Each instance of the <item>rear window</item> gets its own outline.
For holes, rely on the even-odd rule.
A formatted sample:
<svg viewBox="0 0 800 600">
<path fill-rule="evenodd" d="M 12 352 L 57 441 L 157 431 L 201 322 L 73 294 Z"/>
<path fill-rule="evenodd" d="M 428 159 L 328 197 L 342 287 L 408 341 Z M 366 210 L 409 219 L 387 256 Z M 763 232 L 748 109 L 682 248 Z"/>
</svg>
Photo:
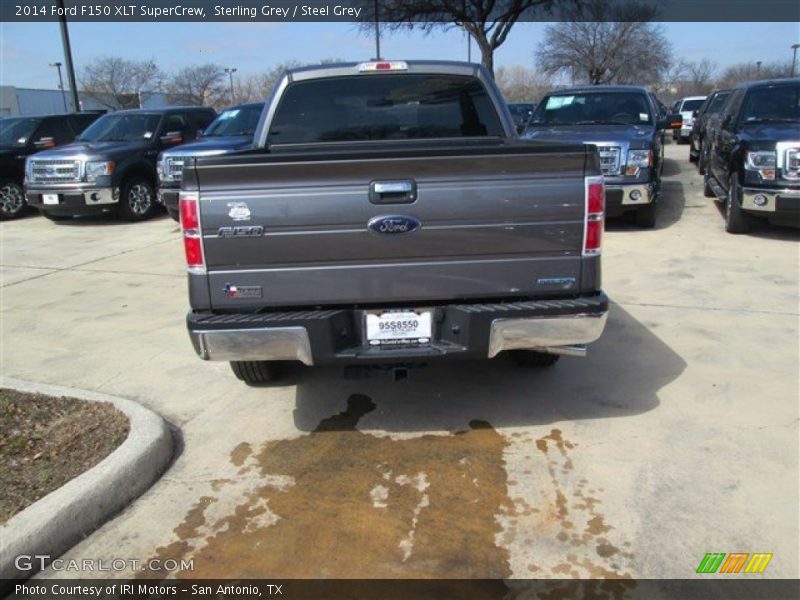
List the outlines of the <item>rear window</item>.
<svg viewBox="0 0 800 600">
<path fill-rule="evenodd" d="M 681 112 L 691 112 L 697 110 L 701 107 L 705 100 L 704 97 L 700 99 L 685 100 L 681 108 Z"/>
<path fill-rule="evenodd" d="M 475 77 L 419 74 L 385 75 L 381 74 L 333 78 L 294 83 L 288 86 L 276 112 L 269 134 L 270 144 L 419 139 L 432 138 L 500 136 L 504 134 L 499 117 L 483 85 Z"/>
</svg>

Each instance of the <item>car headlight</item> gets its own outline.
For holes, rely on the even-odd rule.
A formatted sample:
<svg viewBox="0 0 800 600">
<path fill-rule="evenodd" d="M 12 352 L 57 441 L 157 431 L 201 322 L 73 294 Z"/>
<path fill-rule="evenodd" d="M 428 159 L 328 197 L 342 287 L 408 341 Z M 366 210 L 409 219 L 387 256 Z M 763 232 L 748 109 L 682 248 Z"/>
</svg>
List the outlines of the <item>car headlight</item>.
<svg viewBox="0 0 800 600">
<path fill-rule="evenodd" d="M 86 162 L 85 172 L 87 181 L 95 181 L 99 176 L 109 175 L 113 173 L 115 165 L 114 161 L 95 161 L 95 162 Z"/>
<path fill-rule="evenodd" d="M 626 175 L 634 176 L 637 175 L 640 168 L 652 166 L 652 151 L 648 150 L 629 150 L 627 158 L 627 162 Z"/>
<path fill-rule="evenodd" d="M 164 168 L 161 160 L 159 160 L 156 165 L 157 177 L 159 182 L 162 182 L 164 179 Z"/>
<path fill-rule="evenodd" d="M 776 159 L 776 151 L 748 151 L 746 155 L 746 169 L 754 171 L 758 171 L 762 178 L 767 180 L 771 180 L 775 178 Z"/>
</svg>

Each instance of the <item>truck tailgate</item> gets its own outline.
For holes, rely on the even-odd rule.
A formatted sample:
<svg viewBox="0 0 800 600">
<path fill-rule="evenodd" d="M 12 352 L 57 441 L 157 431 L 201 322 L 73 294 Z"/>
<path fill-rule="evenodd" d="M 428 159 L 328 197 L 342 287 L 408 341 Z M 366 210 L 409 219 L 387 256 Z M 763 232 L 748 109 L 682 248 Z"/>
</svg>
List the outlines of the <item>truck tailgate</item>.
<svg viewBox="0 0 800 600">
<path fill-rule="evenodd" d="M 200 160 L 184 181 L 199 186 L 203 243 L 213 309 L 278 306 L 358 305 L 480 298 L 562 295 L 579 291 L 584 224 L 584 175 L 587 151 L 581 146 L 544 149 L 539 145 L 520 143 L 502 147 L 460 148 L 435 152 L 244 155 Z M 408 217 L 419 228 L 403 233 L 381 233 L 368 227 L 369 222 L 384 216 Z M 414 196 L 374 194 L 374 183 L 415 185 Z"/>
</svg>

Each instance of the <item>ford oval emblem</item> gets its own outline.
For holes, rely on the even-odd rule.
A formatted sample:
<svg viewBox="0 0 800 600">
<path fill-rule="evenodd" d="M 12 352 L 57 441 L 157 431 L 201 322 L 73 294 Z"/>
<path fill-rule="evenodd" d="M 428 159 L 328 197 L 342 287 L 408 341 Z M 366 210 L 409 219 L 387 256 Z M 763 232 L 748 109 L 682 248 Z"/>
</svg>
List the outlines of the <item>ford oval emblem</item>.
<svg viewBox="0 0 800 600">
<path fill-rule="evenodd" d="M 376 216 L 368 222 L 368 228 L 374 232 L 382 234 L 399 234 L 412 232 L 421 228 L 422 224 L 419 220 L 414 217 L 401 215 Z"/>
</svg>

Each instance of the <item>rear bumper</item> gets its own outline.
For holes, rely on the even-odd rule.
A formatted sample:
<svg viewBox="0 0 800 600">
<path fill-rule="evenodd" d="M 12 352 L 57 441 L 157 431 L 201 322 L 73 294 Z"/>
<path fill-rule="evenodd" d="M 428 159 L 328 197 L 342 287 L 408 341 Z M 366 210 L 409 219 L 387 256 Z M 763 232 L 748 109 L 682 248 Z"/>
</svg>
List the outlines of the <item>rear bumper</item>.
<svg viewBox="0 0 800 600">
<path fill-rule="evenodd" d="M 370 346 L 366 341 L 363 309 L 341 309 L 243 314 L 217 314 L 209 312 L 191 312 L 186 319 L 191 340 L 197 354 L 203 359 L 225 361 L 296 360 L 308 365 L 367 363 L 393 363 L 451 358 L 476 359 L 492 358 L 504 350 L 530 349 L 559 354 L 583 355 L 582 346 L 599 338 L 605 326 L 609 299 L 602 293 L 565 299 L 461 305 L 425 306 L 434 310 L 434 331 L 430 343 L 415 345 Z"/>
</svg>

